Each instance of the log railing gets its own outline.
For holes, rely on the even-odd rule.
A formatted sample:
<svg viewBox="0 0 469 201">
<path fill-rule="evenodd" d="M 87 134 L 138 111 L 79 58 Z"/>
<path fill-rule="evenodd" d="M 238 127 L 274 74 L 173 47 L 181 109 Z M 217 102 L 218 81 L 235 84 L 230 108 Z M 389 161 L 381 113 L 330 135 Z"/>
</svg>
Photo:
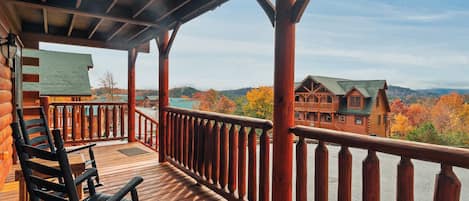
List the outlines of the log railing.
<svg viewBox="0 0 469 201">
<path fill-rule="evenodd" d="M 127 103 L 105 102 L 56 102 L 49 105 L 48 111 L 50 121 L 49 122 L 51 128 L 57 128 L 62 130 L 63 140 L 67 143 L 79 143 L 114 140 L 121 140 L 127 138 L 126 118 L 127 112 Z"/>
<path fill-rule="evenodd" d="M 165 147 L 168 161 L 199 182 L 229 200 L 269 200 L 270 174 L 269 156 L 270 152 L 270 139 L 267 132 L 272 129 L 272 122 L 267 120 L 214 113 L 168 107 L 163 109 L 166 113 L 167 122 Z M 257 154 L 258 148 L 260 153 L 259 166 L 257 168 Z M 259 146 L 256 145 L 259 139 Z"/>
<path fill-rule="evenodd" d="M 153 118 L 146 114 L 138 110 L 136 110 L 136 114 L 137 124 L 136 128 L 138 129 L 136 133 L 136 138 L 139 142 L 148 147 L 156 151 L 158 150 L 158 129 L 159 125 L 157 121 Z"/>
<path fill-rule="evenodd" d="M 332 143 L 340 145 L 341 149 L 338 155 L 338 184 L 337 199 L 343 201 L 350 201 L 352 193 L 351 189 L 352 177 L 352 155 L 348 147 L 368 150 L 368 154 L 362 163 L 362 176 L 363 182 L 362 195 L 364 201 L 380 201 L 380 164 L 377 152 L 400 156 L 401 160 L 397 166 L 397 200 L 414 201 L 414 168 L 412 162 L 413 159 L 441 164 L 441 170 L 437 176 L 435 182 L 434 201 L 460 201 L 461 183 L 453 171 L 453 167 L 459 167 L 469 169 L 469 150 L 435 145 L 367 136 L 349 133 L 302 126 L 298 126 L 291 129 L 291 132 L 299 137 L 296 147 L 296 159 L 297 163 L 296 180 L 296 200 L 307 200 L 307 146 L 304 139 L 312 139 L 319 140 L 315 150 L 314 195 L 316 201 L 328 201 L 328 164 L 329 156 L 327 147 L 327 143 Z"/>
</svg>

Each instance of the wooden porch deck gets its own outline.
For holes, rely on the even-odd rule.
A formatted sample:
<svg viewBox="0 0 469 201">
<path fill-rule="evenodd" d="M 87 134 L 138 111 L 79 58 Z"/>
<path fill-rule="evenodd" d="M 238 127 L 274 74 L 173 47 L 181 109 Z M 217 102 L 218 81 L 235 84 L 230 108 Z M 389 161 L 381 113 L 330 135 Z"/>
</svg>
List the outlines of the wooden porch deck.
<svg viewBox="0 0 469 201">
<path fill-rule="evenodd" d="M 177 201 L 182 200 L 186 201 L 193 200 L 224 200 L 222 197 L 209 190 L 205 187 L 196 184 L 194 180 L 177 169 L 168 164 L 158 164 L 158 154 L 152 150 L 138 143 L 131 143 L 127 144 L 109 145 L 95 147 L 95 153 L 97 160 L 101 178 L 104 185 L 96 190 L 108 193 L 114 193 L 128 181 L 133 177 L 139 175 L 145 179 L 142 184 L 138 186 L 138 190 L 139 196 L 142 201 L 158 200 Z M 0 191 L 0 200 L 4 200 L 13 201 L 18 200 L 18 183 L 14 181 L 13 171 L 10 171 L 9 177 L 4 189 Z M 123 149 L 136 148 L 147 151 L 147 153 L 131 156 L 127 156 L 118 151 Z M 18 169 L 18 166 L 13 167 Z"/>
</svg>

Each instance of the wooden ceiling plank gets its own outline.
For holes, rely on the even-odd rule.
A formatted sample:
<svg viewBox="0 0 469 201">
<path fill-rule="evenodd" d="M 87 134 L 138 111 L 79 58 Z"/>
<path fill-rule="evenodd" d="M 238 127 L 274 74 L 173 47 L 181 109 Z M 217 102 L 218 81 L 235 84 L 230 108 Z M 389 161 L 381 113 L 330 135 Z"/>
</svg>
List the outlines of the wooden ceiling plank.
<svg viewBox="0 0 469 201">
<path fill-rule="evenodd" d="M 44 33 L 46 33 L 47 35 L 48 31 L 48 26 L 49 28 L 48 23 L 48 14 L 46 9 L 44 8 L 42 9 L 43 19 Z"/>
<path fill-rule="evenodd" d="M 22 0 L 17 0 L 19 1 L 10 1 L 15 4 L 32 8 L 36 8 L 40 9 L 45 8 L 49 10 L 53 10 L 59 12 L 78 15 L 83 16 L 96 18 L 100 18 L 104 20 L 107 20 L 119 22 L 132 24 L 144 26 L 150 26 L 159 28 L 160 26 L 159 24 L 154 22 L 148 21 L 138 20 L 130 18 L 123 17 L 116 15 L 112 16 L 107 14 L 97 12 L 89 10 L 80 9 L 72 8 L 68 8 L 62 7 L 56 4 L 48 3 L 44 3 L 40 4 Z"/>
<path fill-rule="evenodd" d="M 105 20 L 101 19 L 98 19 L 98 21 L 93 27 L 93 28 L 90 33 L 88 37 L 88 39 L 91 39 L 96 32 L 99 27 L 103 22 Z M 112 0 L 112 1 L 107 8 L 105 12 L 106 14 L 109 13 L 116 4 L 118 0 Z"/>
</svg>

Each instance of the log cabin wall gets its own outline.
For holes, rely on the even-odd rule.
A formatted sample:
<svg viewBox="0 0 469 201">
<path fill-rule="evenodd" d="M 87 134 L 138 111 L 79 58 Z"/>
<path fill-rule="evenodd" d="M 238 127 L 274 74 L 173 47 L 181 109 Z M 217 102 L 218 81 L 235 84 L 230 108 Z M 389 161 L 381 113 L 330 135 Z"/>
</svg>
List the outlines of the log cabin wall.
<svg viewBox="0 0 469 201">
<path fill-rule="evenodd" d="M 12 165 L 12 131 L 9 125 L 12 123 L 13 119 L 12 90 L 13 86 L 11 79 L 11 69 L 9 68 L 7 59 L 0 55 L 0 189 L 2 188 L 7 175 Z"/>
</svg>

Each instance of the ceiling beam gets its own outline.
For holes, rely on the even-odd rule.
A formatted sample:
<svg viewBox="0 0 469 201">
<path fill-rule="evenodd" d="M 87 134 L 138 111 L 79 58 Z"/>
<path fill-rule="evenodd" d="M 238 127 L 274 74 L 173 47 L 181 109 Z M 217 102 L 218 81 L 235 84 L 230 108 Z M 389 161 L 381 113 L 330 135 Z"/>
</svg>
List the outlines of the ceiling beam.
<svg viewBox="0 0 469 201">
<path fill-rule="evenodd" d="M 151 5 L 156 0 L 148 0 L 150 1 L 146 1 L 148 2 L 146 3 L 139 9 L 133 14 L 132 18 L 136 18 L 137 17 Z"/>
<path fill-rule="evenodd" d="M 110 41 L 111 40 L 129 24 L 126 23 L 122 23 L 124 24 L 121 24 L 117 26 L 118 28 L 111 32 L 110 36 L 106 39 L 106 41 Z"/>
<path fill-rule="evenodd" d="M 93 28 L 90 33 L 88 37 L 88 39 L 91 39 L 99 27 L 103 22 L 103 19 L 98 19 L 98 21 L 94 24 Z M 112 0 L 109 5 L 106 9 L 105 14 L 109 13 L 116 4 L 118 0 Z"/>
<path fill-rule="evenodd" d="M 21 38 L 28 38 L 28 40 L 35 41 L 58 43 L 64 44 L 75 45 L 90 47 L 103 48 L 121 50 L 127 50 L 132 47 L 126 42 L 107 42 L 95 40 L 92 40 L 84 38 L 68 37 L 56 35 L 48 34 L 36 33 L 28 32 L 24 32 L 21 34 Z M 140 52 L 144 52 L 148 53 L 149 49 L 145 47 L 149 44 L 143 44 L 139 50 Z"/>
<path fill-rule="evenodd" d="M 48 14 L 46 9 L 44 8 L 42 9 L 43 19 L 44 33 L 46 33 L 47 35 L 48 31 L 48 26 L 49 28 L 48 23 Z"/>
<path fill-rule="evenodd" d="M 76 15 L 74 14 L 72 14 L 71 19 L 69 23 L 69 27 L 68 31 L 67 36 L 70 37 L 73 31 L 74 25 L 76 19 Z M 81 6 L 82 1 L 81 0 L 77 0 L 75 6 L 76 10 L 77 9 Z"/>
<path fill-rule="evenodd" d="M 160 26 L 159 24 L 154 22 L 134 19 L 129 16 L 125 17 L 121 17 L 121 15 L 111 15 L 90 10 L 81 9 L 61 6 L 61 5 L 48 2 L 44 3 L 35 3 L 30 0 L 19 0 L 15 1 L 9 1 L 17 5 L 33 8 L 41 9 L 44 8 L 55 11 L 60 12 L 82 16 L 96 18 L 118 22 L 127 23 L 137 25 L 146 26 L 150 26 L 159 28 Z"/>
<path fill-rule="evenodd" d="M 160 22 L 162 21 L 175 12 L 179 9 L 184 6 L 190 2 L 192 1 L 190 0 L 183 0 L 183 1 L 167 11 L 167 12 L 160 16 L 154 21 L 156 22 Z M 151 28 L 151 27 L 148 26 L 146 27 L 135 34 L 128 39 L 128 41 L 134 40 L 137 37 L 143 33 Z M 151 30 L 151 32 L 155 32 L 158 30 Z"/>
</svg>

